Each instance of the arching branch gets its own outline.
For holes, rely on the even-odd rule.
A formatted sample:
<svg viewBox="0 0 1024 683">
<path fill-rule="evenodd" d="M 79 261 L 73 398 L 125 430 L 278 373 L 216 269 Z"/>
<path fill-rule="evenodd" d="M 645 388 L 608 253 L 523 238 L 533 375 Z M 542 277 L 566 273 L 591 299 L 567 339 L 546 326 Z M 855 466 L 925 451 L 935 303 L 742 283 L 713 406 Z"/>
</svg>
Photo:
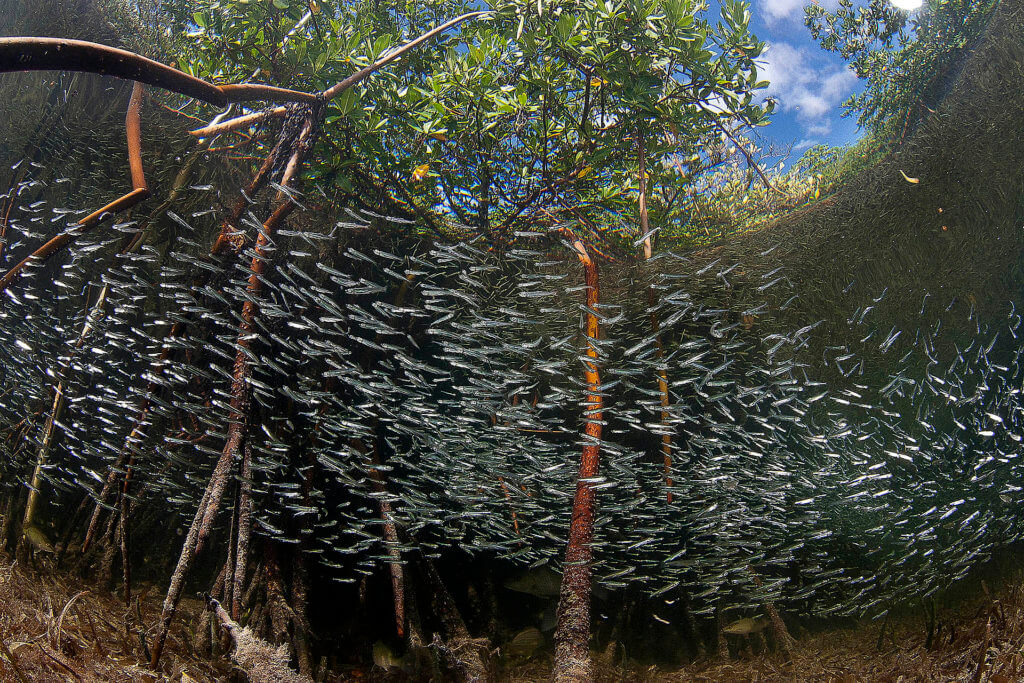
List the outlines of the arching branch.
<svg viewBox="0 0 1024 683">
<path fill-rule="evenodd" d="M 225 107 L 229 100 L 220 88 L 168 66 L 131 52 L 87 41 L 51 38 L 27 37 L 0 38 L 0 72 L 42 70 L 62 70 L 87 72 L 114 76 L 158 87 L 201 100 L 219 107 Z"/>
<path fill-rule="evenodd" d="M 348 89 L 364 80 L 384 66 L 396 60 L 421 44 L 467 20 L 480 17 L 490 13 L 483 11 L 478 11 L 462 15 L 445 23 L 406 43 L 359 71 L 319 94 L 310 96 L 315 100 L 320 97 L 325 101 L 332 100 Z M 245 115 L 217 124 L 189 132 L 195 136 L 202 137 L 234 131 L 248 126 L 264 118 L 282 116 L 286 111 L 282 106 L 268 111 Z M 231 92 L 244 86 L 223 86 L 222 89 Z"/>
<path fill-rule="evenodd" d="M 130 100 L 125 122 L 129 154 L 129 163 L 133 186 L 133 190 L 80 220 L 73 229 L 68 230 L 52 238 L 0 277 L 0 292 L 3 292 L 26 266 L 44 261 L 56 251 L 72 241 L 80 234 L 94 227 L 107 217 L 132 207 L 149 197 L 150 193 L 144 176 L 141 155 L 141 133 L 140 114 L 143 90 L 141 83 L 136 81 Z"/>
</svg>

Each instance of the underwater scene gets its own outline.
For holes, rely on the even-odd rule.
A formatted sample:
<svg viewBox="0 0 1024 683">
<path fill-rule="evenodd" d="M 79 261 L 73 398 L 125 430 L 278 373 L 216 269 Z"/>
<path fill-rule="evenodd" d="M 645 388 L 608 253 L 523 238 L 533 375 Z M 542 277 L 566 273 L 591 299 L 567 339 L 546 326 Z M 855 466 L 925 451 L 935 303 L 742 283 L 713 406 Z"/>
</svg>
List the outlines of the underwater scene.
<svg viewBox="0 0 1024 683">
<path fill-rule="evenodd" d="M 15 681 L 1024 681 L 1024 233 L 1024 6 L 1020 1 L 850 0 L 817 3 L 668 0 L 377 3 L 358 0 L 0 0 L 0 679 Z"/>
</svg>

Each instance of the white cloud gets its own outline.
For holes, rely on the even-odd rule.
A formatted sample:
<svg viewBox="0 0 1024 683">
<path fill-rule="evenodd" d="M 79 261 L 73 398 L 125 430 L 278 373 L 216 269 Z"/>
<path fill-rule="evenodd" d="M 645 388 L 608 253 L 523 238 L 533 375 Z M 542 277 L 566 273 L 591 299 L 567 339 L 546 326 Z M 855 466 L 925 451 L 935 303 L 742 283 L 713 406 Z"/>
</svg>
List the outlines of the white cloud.
<svg viewBox="0 0 1024 683">
<path fill-rule="evenodd" d="M 762 9 L 762 14 L 768 24 L 784 19 L 797 19 L 803 17 L 803 9 L 805 5 L 810 4 L 809 0 L 764 0 L 760 5 Z M 834 9 L 838 4 L 838 0 L 824 0 L 816 3 L 830 10 Z"/>
<path fill-rule="evenodd" d="M 802 9 L 804 3 L 803 0 L 766 0 L 763 4 L 764 15 L 770 20 L 775 19 L 779 19 L 793 15 L 798 9 Z"/>
<path fill-rule="evenodd" d="M 827 135 L 831 130 L 832 121 L 838 106 L 852 91 L 857 80 L 855 74 L 846 66 L 826 66 L 822 58 L 816 59 L 808 50 L 783 42 L 770 43 L 759 64 L 760 68 L 759 78 L 771 81 L 765 95 L 775 98 L 781 111 L 793 113 L 800 124 L 804 127 L 805 137 L 810 138 Z"/>
<path fill-rule="evenodd" d="M 795 153 L 803 152 L 805 150 L 819 143 L 819 141 L 815 139 L 811 138 L 804 138 L 793 145 L 792 152 Z"/>
</svg>

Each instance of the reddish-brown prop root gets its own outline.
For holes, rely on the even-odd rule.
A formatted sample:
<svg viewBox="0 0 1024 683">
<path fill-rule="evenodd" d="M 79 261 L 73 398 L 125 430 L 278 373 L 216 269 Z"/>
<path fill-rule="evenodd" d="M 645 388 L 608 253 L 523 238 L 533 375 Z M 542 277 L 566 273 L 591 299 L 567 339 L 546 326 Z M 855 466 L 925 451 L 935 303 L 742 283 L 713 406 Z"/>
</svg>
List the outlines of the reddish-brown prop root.
<svg viewBox="0 0 1024 683">
<path fill-rule="evenodd" d="M 595 492 L 591 481 L 598 473 L 602 427 L 603 400 L 599 391 L 600 379 L 597 363 L 598 353 L 596 345 L 600 331 L 596 308 L 599 303 L 599 278 L 597 264 L 581 240 L 577 240 L 573 245 L 584 268 L 586 299 L 585 334 L 587 345 L 584 377 L 588 392 L 585 411 L 584 442 L 572 512 L 557 614 L 555 638 L 556 649 L 553 676 L 555 681 L 579 681 L 593 679 L 589 653 L 592 544 L 595 501 Z"/>
</svg>

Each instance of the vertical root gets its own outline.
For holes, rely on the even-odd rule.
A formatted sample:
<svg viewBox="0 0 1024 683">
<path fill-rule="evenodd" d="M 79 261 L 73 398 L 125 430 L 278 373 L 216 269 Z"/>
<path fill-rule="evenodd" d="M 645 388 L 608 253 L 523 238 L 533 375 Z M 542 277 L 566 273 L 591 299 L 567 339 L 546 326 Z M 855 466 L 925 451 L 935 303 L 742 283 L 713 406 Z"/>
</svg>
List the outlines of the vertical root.
<svg viewBox="0 0 1024 683">
<path fill-rule="evenodd" d="M 120 552 L 122 560 L 122 574 L 125 605 L 130 607 L 131 599 L 131 572 L 129 540 L 129 507 L 127 495 L 128 479 L 125 483 L 125 490 L 121 498 L 121 503 L 118 516 L 118 533 L 120 544 Z"/>
<path fill-rule="evenodd" d="M 113 581 L 114 564 L 120 547 L 118 529 L 118 515 L 114 514 L 109 518 L 104 535 L 103 553 L 97 577 L 97 583 L 104 590 L 109 590 Z"/>
<path fill-rule="evenodd" d="M 266 546 L 265 561 L 265 588 L 267 596 L 266 604 L 270 626 L 270 640 L 275 643 L 287 646 L 289 640 L 289 623 L 293 620 L 294 614 L 286 599 L 280 567 L 277 546 L 269 542 Z"/>
<path fill-rule="evenodd" d="M 788 659 L 792 659 L 792 649 L 795 641 L 788 631 L 774 603 L 772 602 L 766 602 L 763 606 L 770 622 L 772 632 L 776 645 L 784 654 Z M 755 586 L 760 588 L 763 584 L 761 577 L 751 568 L 749 570 L 752 576 Z"/>
<path fill-rule="evenodd" d="M 234 573 L 232 586 L 230 591 L 225 594 L 231 597 L 231 617 L 236 620 L 240 618 L 242 592 L 244 584 L 246 571 L 252 521 L 251 472 L 251 453 L 248 444 L 243 448 L 243 458 L 241 474 L 235 555 L 233 566 Z"/>
<path fill-rule="evenodd" d="M 254 301 L 262 289 L 261 279 L 268 259 L 267 250 L 271 238 L 279 225 L 296 206 L 291 200 L 285 200 L 265 223 L 258 239 L 251 267 L 252 272 L 247 288 L 252 298 L 244 303 L 238 339 L 239 350 L 236 356 L 231 393 L 232 420 L 224 448 L 211 476 L 183 546 L 178 563 L 172 575 L 152 651 L 151 666 L 156 669 L 189 570 L 194 558 L 201 550 L 204 542 L 212 529 L 225 490 L 229 481 L 234 458 L 243 439 L 244 425 L 248 418 L 248 379 L 251 369 L 246 354 L 251 344 L 249 339 L 258 309 Z"/>
<path fill-rule="evenodd" d="M 216 648 L 215 638 L 211 632 L 211 617 L 212 613 L 206 609 L 201 616 L 196 631 L 197 642 L 196 643 L 196 649 L 206 656 L 214 656 Z M 214 599 L 219 600 L 222 598 L 224 588 L 226 572 L 226 566 L 222 566 L 208 595 Z"/>
<path fill-rule="evenodd" d="M 312 657 L 310 642 L 311 631 L 307 616 L 308 602 L 308 571 L 305 553 L 301 551 L 293 553 L 291 594 L 292 598 L 292 609 L 294 614 L 293 627 L 293 642 L 300 673 L 311 676 L 313 672 Z"/>
<path fill-rule="evenodd" d="M 596 362 L 598 357 L 596 345 L 599 335 L 599 321 L 594 311 L 599 302 L 599 282 L 597 265 L 582 242 L 578 240 L 573 245 L 583 266 L 587 288 L 586 301 L 587 312 L 585 333 L 587 345 L 584 374 L 588 392 L 584 417 L 584 443 L 573 505 L 560 594 L 555 639 L 556 646 L 553 676 L 555 681 L 588 681 L 594 679 L 589 651 L 592 547 L 595 495 L 590 480 L 597 476 L 599 464 L 603 399 L 599 391 L 600 379 Z"/>
<path fill-rule="evenodd" d="M 172 574 L 167 595 L 163 604 L 160 621 L 157 627 L 157 631 L 152 647 L 150 664 L 153 669 L 157 667 L 184 584 L 189 569 L 195 552 L 195 546 L 204 507 L 203 504 L 209 496 L 210 486 L 209 484 L 184 542 L 176 567 Z"/>
</svg>

